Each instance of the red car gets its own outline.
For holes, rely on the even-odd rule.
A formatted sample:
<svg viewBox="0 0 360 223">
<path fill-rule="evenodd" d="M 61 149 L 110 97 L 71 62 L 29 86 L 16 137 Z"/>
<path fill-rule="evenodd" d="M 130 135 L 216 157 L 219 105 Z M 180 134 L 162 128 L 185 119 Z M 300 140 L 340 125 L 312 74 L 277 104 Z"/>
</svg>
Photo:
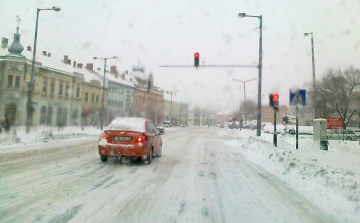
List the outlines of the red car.
<svg viewBox="0 0 360 223">
<path fill-rule="evenodd" d="M 150 164 L 154 155 L 160 158 L 162 151 L 162 140 L 161 135 L 154 124 L 149 120 L 141 118 L 116 118 L 109 124 L 108 129 L 104 130 L 102 134 L 100 135 L 98 147 L 101 161 L 106 162 L 109 157 L 138 157 Z"/>
</svg>

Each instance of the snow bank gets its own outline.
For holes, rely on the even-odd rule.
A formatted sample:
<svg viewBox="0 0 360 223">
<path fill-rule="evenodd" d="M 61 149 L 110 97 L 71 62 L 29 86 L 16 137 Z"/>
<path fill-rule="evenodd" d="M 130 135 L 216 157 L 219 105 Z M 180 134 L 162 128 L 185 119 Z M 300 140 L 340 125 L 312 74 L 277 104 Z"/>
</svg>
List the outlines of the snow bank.
<svg viewBox="0 0 360 223">
<path fill-rule="evenodd" d="M 251 130 L 235 131 L 226 129 L 219 132 L 222 137 L 231 139 L 225 143 L 240 153 L 249 160 L 265 169 L 299 192 L 305 197 L 321 208 L 327 213 L 332 213 L 333 217 L 341 222 L 357 222 L 360 218 L 360 146 L 358 142 L 345 142 L 334 140 L 330 141 L 329 147 L 329 151 L 320 150 L 319 142 L 314 142 L 311 136 L 299 136 L 299 149 L 295 150 L 295 136 L 287 134 L 278 136 L 278 147 L 272 146 L 272 134 L 263 134 L 262 137 L 256 137 L 256 132 Z"/>
<path fill-rule="evenodd" d="M 27 145 L 30 143 L 34 144 L 35 143 L 45 143 L 53 141 L 66 140 L 81 138 L 85 137 L 94 136 L 99 137 L 101 130 L 93 127 L 84 127 L 84 130 L 82 130 L 82 127 L 76 126 L 67 126 L 60 130 L 56 127 L 42 126 L 32 127 L 29 133 L 26 133 L 26 126 L 21 126 L 19 127 L 12 127 L 9 133 L 4 132 L 0 133 L 0 148 L 7 148 L 14 145 Z"/>
</svg>

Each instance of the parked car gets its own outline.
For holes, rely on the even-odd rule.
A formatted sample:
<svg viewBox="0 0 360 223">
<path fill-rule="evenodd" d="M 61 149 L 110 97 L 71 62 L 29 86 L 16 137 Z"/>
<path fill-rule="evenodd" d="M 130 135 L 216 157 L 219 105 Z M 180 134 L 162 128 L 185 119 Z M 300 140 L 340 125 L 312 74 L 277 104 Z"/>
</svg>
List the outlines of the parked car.
<svg viewBox="0 0 360 223">
<path fill-rule="evenodd" d="M 157 125 L 156 127 L 160 134 L 164 134 L 165 130 L 165 127 L 160 125 Z"/>
<path fill-rule="evenodd" d="M 100 158 L 102 162 L 106 162 L 109 157 L 137 157 L 150 164 L 154 155 L 160 158 L 162 151 L 162 140 L 161 135 L 154 124 L 149 120 L 141 118 L 116 118 L 109 124 L 108 128 L 101 133 L 98 146 Z"/>
<path fill-rule="evenodd" d="M 344 129 L 346 130 L 329 130 L 327 134 L 328 139 L 333 140 L 342 140 L 344 138 L 345 140 L 349 140 L 353 141 L 357 139 L 357 137 L 354 131 L 352 130 Z"/>
</svg>

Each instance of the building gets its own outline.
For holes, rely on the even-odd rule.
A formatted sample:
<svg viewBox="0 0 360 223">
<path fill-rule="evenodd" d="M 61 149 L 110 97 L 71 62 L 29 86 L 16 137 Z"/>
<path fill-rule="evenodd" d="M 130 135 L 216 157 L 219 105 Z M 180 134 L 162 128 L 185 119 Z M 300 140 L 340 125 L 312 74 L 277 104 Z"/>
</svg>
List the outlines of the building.
<svg viewBox="0 0 360 223">
<path fill-rule="evenodd" d="M 262 106 L 262 122 L 270 122 L 274 124 L 274 111 L 273 107 L 269 106 Z M 277 107 L 279 107 L 279 111 L 275 114 L 277 115 L 276 120 L 277 124 L 279 124 L 283 123 L 283 118 L 286 114 L 287 109 L 286 106 L 282 105 L 281 105 Z"/>
<path fill-rule="evenodd" d="M 34 80 L 35 80 L 32 95 L 32 125 L 47 125 L 51 126 L 60 125 L 69 125 L 96 124 L 101 106 L 100 99 L 99 99 L 102 92 L 102 81 L 90 67 L 84 69 L 81 64 L 72 63 L 68 56 L 64 56 L 64 60 L 58 60 L 53 58 L 51 52 L 42 51 L 37 54 L 35 65 Z M 2 43 L 0 51 L 0 102 L 0 118 L 9 117 L 12 125 L 25 125 L 27 118 L 28 84 L 31 79 L 32 61 L 32 49 L 29 45 L 25 51 L 20 42 L 20 35 L 17 27 L 17 32 L 14 36 L 14 42 L 8 47 L 8 38 L 2 38 Z M 107 90 L 105 90 L 105 99 L 107 95 Z"/>
<path fill-rule="evenodd" d="M 153 74 L 147 75 L 145 73 L 145 67 L 140 65 L 138 66 L 133 66 L 133 71 L 124 77 L 136 86 L 135 92 L 134 115 L 137 117 L 141 117 L 146 118 L 153 121 L 155 124 L 159 124 L 163 123 L 164 103 L 164 98 L 163 91 L 159 88 L 154 86 L 154 79 Z"/>
<path fill-rule="evenodd" d="M 193 124 L 193 120 L 191 123 L 188 122 L 189 109 L 187 108 L 189 107 L 187 103 L 183 103 L 171 101 L 164 101 L 164 120 L 166 121 L 170 121 L 170 115 L 172 118 L 172 125 L 176 126 L 178 125 L 185 124 Z"/>
</svg>

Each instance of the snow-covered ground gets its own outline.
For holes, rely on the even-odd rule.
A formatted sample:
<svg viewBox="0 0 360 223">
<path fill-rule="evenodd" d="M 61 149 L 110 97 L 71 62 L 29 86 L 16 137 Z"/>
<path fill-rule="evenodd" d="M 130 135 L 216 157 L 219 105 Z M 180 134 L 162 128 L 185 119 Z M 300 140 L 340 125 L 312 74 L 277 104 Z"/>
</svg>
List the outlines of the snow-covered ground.
<svg viewBox="0 0 360 223">
<path fill-rule="evenodd" d="M 32 127 L 27 135 L 25 126 L 21 126 L 19 127 L 12 127 L 11 130 L 7 133 L 4 131 L 0 133 L 0 153 L 7 150 L 21 147 L 36 146 L 36 145 L 40 146 L 45 143 L 50 144 L 69 141 L 87 140 L 90 138 L 98 137 L 102 131 L 96 128 L 87 126 L 82 129 L 82 127 L 76 126 L 67 126 L 60 130 L 56 127 L 42 126 Z"/>
<path fill-rule="evenodd" d="M 219 132 L 219 135 L 228 139 L 227 145 L 240 153 L 249 160 L 278 177 L 285 183 L 295 189 L 306 198 L 326 212 L 331 213 L 341 222 L 359 222 L 360 216 L 360 147 L 359 142 L 331 140 L 328 151 L 320 150 L 319 142 L 314 142 L 311 136 L 299 136 L 299 149 L 296 151 L 295 142 L 295 136 L 291 135 L 278 135 L 278 147 L 274 147 L 272 142 L 273 138 L 273 134 L 264 134 L 260 137 L 256 137 L 256 131 L 248 130 L 237 131 L 235 130 L 225 129 Z"/>
</svg>

